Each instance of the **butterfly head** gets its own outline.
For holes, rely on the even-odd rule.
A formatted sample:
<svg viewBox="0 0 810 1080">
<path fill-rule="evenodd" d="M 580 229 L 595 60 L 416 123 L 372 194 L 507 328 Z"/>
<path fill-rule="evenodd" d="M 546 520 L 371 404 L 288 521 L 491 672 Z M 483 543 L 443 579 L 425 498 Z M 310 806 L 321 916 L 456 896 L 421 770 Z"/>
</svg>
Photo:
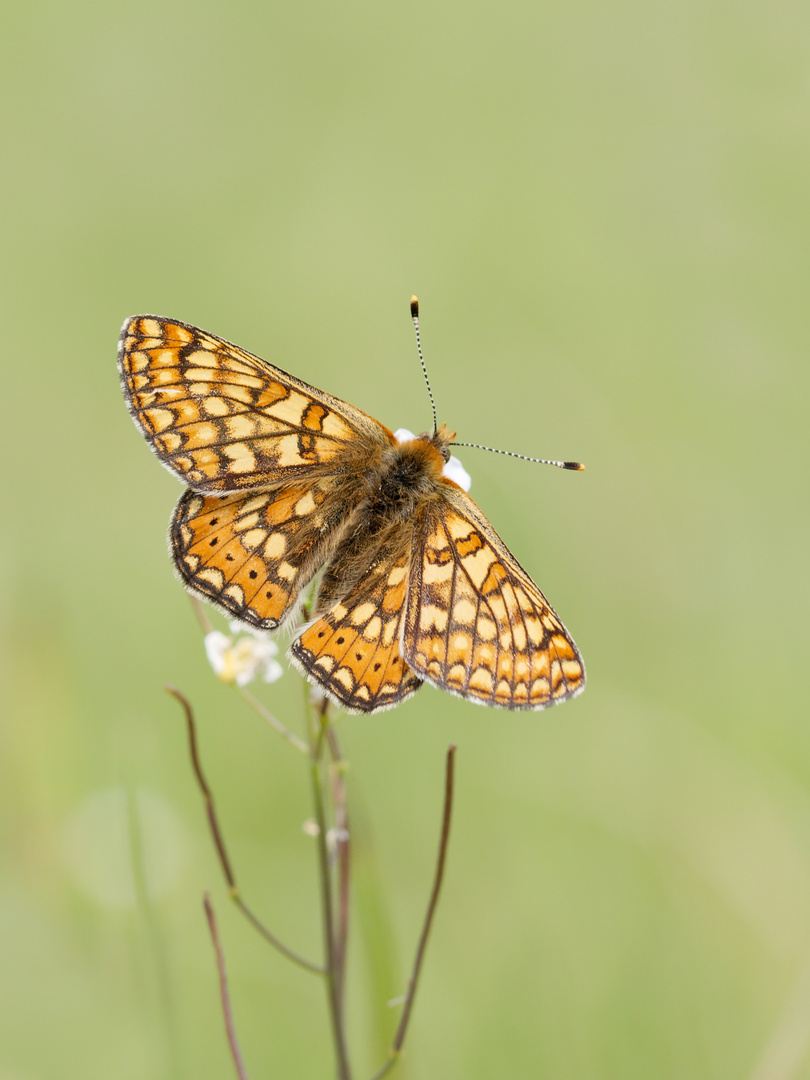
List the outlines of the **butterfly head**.
<svg viewBox="0 0 810 1080">
<path fill-rule="evenodd" d="M 445 465 L 451 457 L 450 448 L 456 437 L 456 433 L 451 431 L 445 424 L 441 424 L 435 432 L 421 434 L 420 438 L 426 440 L 437 449 Z"/>
<path fill-rule="evenodd" d="M 454 436 L 445 426 L 434 432 L 424 432 L 417 436 L 406 429 L 398 429 L 394 434 L 398 444 L 397 453 L 398 460 L 411 462 L 417 472 L 435 479 L 441 476 L 444 467 L 450 457 L 449 446 Z"/>
<path fill-rule="evenodd" d="M 444 423 L 433 432 L 425 432 L 417 436 L 402 427 L 393 433 L 398 444 L 411 444 L 413 454 L 423 462 L 427 472 L 435 478 L 442 476 L 451 480 L 466 491 L 470 490 L 471 478 L 461 463 L 450 451 L 456 436 Z"/>
<path fill-rule="evenodd" d="M 439 454 L 443 463 L 447 462 L 451 455 L 449 449 L 456 437 L 456 433 L 450 431 L 446 425 L 442 424 L 438 429 L 432 432 L 424 432 L 418 435 L 405 428 L 398 428 L 394 433 L 395 441 L 401 445 L 412 443 L 426 444 Z"/>
</svg>

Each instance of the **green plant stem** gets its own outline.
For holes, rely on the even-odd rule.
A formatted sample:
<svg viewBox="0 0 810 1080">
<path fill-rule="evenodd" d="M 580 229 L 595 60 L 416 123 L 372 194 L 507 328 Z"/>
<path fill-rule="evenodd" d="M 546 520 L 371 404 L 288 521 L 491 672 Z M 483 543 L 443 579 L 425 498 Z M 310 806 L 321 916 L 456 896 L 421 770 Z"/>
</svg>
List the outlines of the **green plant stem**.
<svg viewBox="0 0 810 1080">
<path fill-rule="evenodd" d="M 158 989 L 159 1014 L 164 1028 L 167 1049 L 170 1061 L 171 1074 L 176 1075 L 179 1068 L 179 1063 L 174 1010 L 167 964 L 167 952 L 153 904 L 150 899 L 144 857 L 142 822 L 138 804 L 137 793 L 127 784 L 126 791 L 127 814 L 136 900 L 140 915 L 148 937 L 150 949 L 155 966 Z"/>
<path fill-rule="evenodd" d="M 278 734 L 298 750 L 306 755 L 310 752 L 307 744 L 281 722 L 248 690 L 237 686 L 236 689 L 239 694 L 262 719 Z"/>
<path fill-rule="evenodd" d="M 326 959 L 325 963 L 329 1009 L 335 1047 L 338 1080 L 352 1080 L 346 1043 L 342 989 L 336 959 L 336 949 L 333 890 L 327 838 L 328 824 L 322 772 L 324 748 L 328 726 L 328 703 L 324 700 L 311 722 L 311 774 L 315 815 L 318 831 L 319 873 Z"/>
<path fill-rule="evenodd" d="M 331 778 L 332 802 L 334 810 L 335 841 L 338 881 L 338 911 L 336 927 L 335 958 L 336 976 L 341 1000 L 345 1002 L 345 981 L 350 899 L 351 845 L 346 787 L 344 777 L 345 765 L 334 727 L 331 723 L 327 728 L 326 736 L 332 761 L 330 768 Z"/>
</svg>

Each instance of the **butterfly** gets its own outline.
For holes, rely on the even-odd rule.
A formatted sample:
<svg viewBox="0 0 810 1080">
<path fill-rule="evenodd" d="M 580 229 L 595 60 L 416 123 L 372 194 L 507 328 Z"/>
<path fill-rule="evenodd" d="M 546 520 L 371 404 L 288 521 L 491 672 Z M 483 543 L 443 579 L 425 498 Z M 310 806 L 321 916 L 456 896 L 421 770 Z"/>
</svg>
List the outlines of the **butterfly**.
<svg viewBox="0 0 810 1080">
<path fill-rule="evenodd" d="M 315 388 L 223 339 L 180 321 L 149 315 L 129 317 L 121 330 L 118 360 L 123 392 L 133 419 L 164 466 L 188 486 L 172 516 L 169 537 L 174 562 L 185 588 L 254 629 L 273 630 L 294 617 L 304 589 L 321 573 L 312 620 L 296 636 L 289 650 L 294 666 L 348 712 L 371 713 L 396 705 L 411 696 L 424 681 L 474 702 L 511 709 L 539 709 L 573 697 L 585 687 L 582 656 L 555 612 L 467 493 L 443 472 L 455 435 L 445 426 L 401 442 L 387 427 L 352 405 Z"/>
</svg>

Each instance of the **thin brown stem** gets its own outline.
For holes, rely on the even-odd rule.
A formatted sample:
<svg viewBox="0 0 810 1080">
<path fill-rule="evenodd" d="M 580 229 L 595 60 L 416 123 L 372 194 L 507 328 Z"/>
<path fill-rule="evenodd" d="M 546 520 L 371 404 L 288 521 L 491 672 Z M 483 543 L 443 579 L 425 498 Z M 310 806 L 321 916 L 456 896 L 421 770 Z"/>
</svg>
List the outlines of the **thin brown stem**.
<svg viewBox="0 0 810 1080">
<path fill-rule="evenodd" d="M 454 786 L 454 770 L 456 746 L 451 744 L 446 755 L 445 794 L 439 849 L 434 880 L 424 924 L 417 949 L 412 972 L 408 985 L 407 997 L 392 1048 L 398 1053 L 404 1041 L 428 939 L 439 897 L 443 878 L 450 831 Z"/>
<path fill-rule="evenodd" d="M 447 751 L 445 778 L 445 795 L 439 849 L 434 879 L 425 919 L 416 952 L 412 971 L 408 984 L 402 1015 L 391 1047 L 389 1060 L 374 1074 L 371 1080 L 381 1080 L 393 1066 L 400 1053 L 406 1035 L 428 938 L 438 901 L 443 877 L 449 838 L 452 810 L 454 779 L 455 745 L 451 745 Z"/>
<path fill-rule="evenodd" d="M 280 721 L 249 691 L 241 687 L 237 687 L 237 691 L 250 707 L 278 734 L 303 754 L 309 754 L 309 748 L 305 742 L 289 729 Z"/>
<path fill-rule="evenodd" d="M 215 951 L 220 987 L 221 1004 L 229 1046 L 239 1080 L 248 1080 L 235 1032 L 230 1002 L 223 951 L 219 937 L 216 921 L 208 892 L 203 897 L 204 906 L 210 932 Z"/>
<path fill-rule="evenodd" d="M 231 899 L 244 916 L 266 941 L 282 955 L 304 969 L 318 975 L 325 975 L 325 970 L 323 966 L 307 959 L 287 946 L 271 932 L 267 928 L 244 902 L 237 890 L 231 892 Z"/>
<path fill-rule="evenodd" d="M 189 741 L 190 754 L 196 779 L 204 799 L 209 826 L 224 876 L 226 880 L 231 898 L 242 913 L 248 920 L 272 946 L 289 959 L 300 966 L 315 973 L 323 975 L 326 971 L 323 967 L 307 959 L 288 947 L 267 929 L 243 901 L 231 866 L 217 817 L 212 793 L 204 775 L 199 757 L 195 722 L 192 708 L 186 697 L 174 687 L 166 686 L 167 691 L 183 706 L 186 718 Z"/>
<path fill-rule="evenodd" d="M 311 725 L 311 775 L 315 816 L 318 829 L 318 856 L 325 952 L 328 1000 L 335 1047 L 338 1080 L 352 1080 L 345 1034 L 343 1001 L 336 962 L 336 943 L 333 886 L 328 847 L 328 823 L 322 771 L 324 746 L 329 725 L 327 700 L 323 699 L 317 707 Z"/>
<path fill-rule="evenodd" d="M 331 758 L 332 798 L 334 810 L 334 828 L 338 881 L 338 909 L 335 942 L 335 958 L 336 978 L 341 1001 L 345 1000 L 346 961 L 350 900 L 351 843 L 345 779 L 345 765 L 334 727 L 330 724 L 326 734 Z"/>
<path fill-rule="evenodd" d="M 205 636 L 212 631 L 213 627 L 205 607 L 201 600 L 197 597 L 189 594 L 189 599 L 199 624 Z"/>
</svg>

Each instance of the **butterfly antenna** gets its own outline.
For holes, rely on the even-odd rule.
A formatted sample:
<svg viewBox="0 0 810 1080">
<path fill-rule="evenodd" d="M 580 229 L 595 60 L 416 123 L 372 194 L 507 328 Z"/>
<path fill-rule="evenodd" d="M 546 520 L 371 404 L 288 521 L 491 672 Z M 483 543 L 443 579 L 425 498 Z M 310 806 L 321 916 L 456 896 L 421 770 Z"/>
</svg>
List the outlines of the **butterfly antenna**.
<svg viewBox="0 0 810 1080">
<path fill-rule="evenodd" d="M 542 459 L 531 457 L 510 451 L 481 445 L 464 442 L 455 442 L 451 445 L 455 447 L 467 447 L 480 449 L 513 457 L 522 460 L 537 463 L 547 464 L 567 470 L 581 471 L 585 469 L 585 465 L 579 462 Z"/>
<path fill-rule="evenodd" d="M 414 294 L 410 301 L 410 310 L 415 332 L 418 353 L 431 404 L 433 416 L 433 433 L 436 434 L 437 430 L 437 416 L 435 403 L 428 377 L 425 362 L 423 356 L 421 345 L 419 325 L 419 308 L 418 299 Z"/>
</svg>

